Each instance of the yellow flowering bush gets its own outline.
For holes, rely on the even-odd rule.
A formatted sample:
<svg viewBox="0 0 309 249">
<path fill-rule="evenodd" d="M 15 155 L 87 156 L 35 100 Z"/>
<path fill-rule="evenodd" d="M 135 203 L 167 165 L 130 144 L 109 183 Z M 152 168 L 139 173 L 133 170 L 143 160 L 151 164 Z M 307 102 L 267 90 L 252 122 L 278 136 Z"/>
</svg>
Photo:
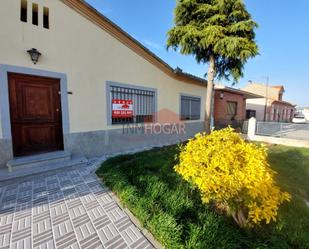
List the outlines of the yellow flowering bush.
<svg viewBox="0 0 309 249">
<path fill-rule="evenodd" d="M 260 223 L 265 220 L 268 224 L 271 220 L 276 221 L 277 212 L 280 204 L 286 200 L 289 201 L 291 197 L 288 193 L 282 192 L 275 182 L 274 177 L 275 172 L 271 169 L 267 161 L 267 151 L 266 147 L 247 142 L 231 128 L 227 128 L 219 131 L 213 131 L 210 135 L 202 134 L 198 134 L 185 145 L 181 149 L 179 157 L 179 164 L 175 166 L 175 170 L 187 181 L 200 190 L 203 203 L 212 202 L 220 209 L 233 216 L 234 220 L 241 226 L 252 226 Z"/>
</svg>

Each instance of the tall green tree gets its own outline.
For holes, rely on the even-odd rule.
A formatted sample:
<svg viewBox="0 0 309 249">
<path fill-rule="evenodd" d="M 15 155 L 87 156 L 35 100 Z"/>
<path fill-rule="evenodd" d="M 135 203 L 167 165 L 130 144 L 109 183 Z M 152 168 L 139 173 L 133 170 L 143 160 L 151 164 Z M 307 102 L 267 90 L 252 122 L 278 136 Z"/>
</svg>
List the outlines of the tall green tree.
<svg viewBox="0 0 309 249">
<path fill-rule="evenodd" d="M 255 41 L 255 30 L 257 26 L 248 12 L 245 5 L 242 0 L 178 0 L 175 12 L 175 25 L 168 33 L 167 47 L 179 50 L 181 54 L 193 55 L 198 63 L 206 63 L 209 65 L 207 75 L 208 86 L 207 89 L 207 96 L 205 106 L 205 131 L 210 134 L 210 127 L 214 81 L 216 78 L 220 79 L 224 78 L 228 80 L 233 79 L 235 84 L 243 75 L 243 68 L 248 59 L 258 54 L 258 47 Z"/>
</svg>

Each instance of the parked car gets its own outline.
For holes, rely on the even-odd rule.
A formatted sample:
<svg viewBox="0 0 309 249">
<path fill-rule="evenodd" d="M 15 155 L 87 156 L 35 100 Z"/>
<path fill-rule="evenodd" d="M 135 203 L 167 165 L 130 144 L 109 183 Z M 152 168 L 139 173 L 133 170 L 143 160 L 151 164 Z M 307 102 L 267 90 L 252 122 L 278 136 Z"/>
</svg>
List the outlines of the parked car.
<svg viewBox="0 0 309 249">
<path fill-rule="evenodd" d="M 303 124 L 307 123 L 307 121 L 304 116 L 301 116 L 297 115 L 299 116 L 295 116 L 292 121 L 294 123 L 299 124 Z"/>
</svg>

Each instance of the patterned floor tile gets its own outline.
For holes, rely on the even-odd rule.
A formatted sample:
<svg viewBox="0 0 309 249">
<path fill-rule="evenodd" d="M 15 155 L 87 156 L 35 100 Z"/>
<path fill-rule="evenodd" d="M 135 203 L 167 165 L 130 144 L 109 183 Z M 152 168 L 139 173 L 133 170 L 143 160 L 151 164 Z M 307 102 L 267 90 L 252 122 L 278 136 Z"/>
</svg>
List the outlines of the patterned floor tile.
<svg viewBox="0 0 309 249">
<path fill-rule="evenodd" d="M 126 214 L 118 205 L 111 195 L 111 191 L 100 182 L 95 174 L 97 160 L 91 160 L 90 164 L 86 167 L 47 173 L 31 178 L 27 177 L 20 181 L 0 188 L 0 249 L 91 249 L 98 248 L 117 249 L 132 248 L 141 249 L 153 247 L 132 222 Z"/>
<path fill-rule="evenodd" d="M 0 226 L 0 248 L 4 248 L 9 246 L 10 244 L 11 235 L 12 225 L 10 222 L 9 224 Z"/>
</svg>

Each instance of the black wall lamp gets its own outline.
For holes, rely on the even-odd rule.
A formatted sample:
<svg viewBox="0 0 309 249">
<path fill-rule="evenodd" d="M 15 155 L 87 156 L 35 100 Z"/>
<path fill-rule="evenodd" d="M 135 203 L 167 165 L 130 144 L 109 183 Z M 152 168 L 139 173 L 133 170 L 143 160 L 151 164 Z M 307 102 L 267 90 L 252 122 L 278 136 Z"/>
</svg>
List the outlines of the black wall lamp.
<svg viewBox="0 0 309 249">
<path fill-rule="evenodd" d="M 33 48 L 27 51 L 30 56 L 33 63 L 36 64 L 38 62 L 39 58 L 41 55 L 41 54 L 37 49 Z"/>
</svg>

